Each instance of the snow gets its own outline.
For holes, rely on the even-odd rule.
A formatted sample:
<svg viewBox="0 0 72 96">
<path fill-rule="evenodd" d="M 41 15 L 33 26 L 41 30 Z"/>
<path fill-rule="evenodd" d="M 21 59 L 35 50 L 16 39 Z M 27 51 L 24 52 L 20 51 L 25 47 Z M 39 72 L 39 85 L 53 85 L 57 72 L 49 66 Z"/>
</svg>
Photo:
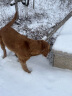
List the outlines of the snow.
<svg viewBox="0 0 72 96">
<path fill-rule="evenodd" d="M 68 70 L 61 69 L 53 67 L 52 66 L 51 64 L 50 66 L 49 60 L 41 55 L 36 56 L 32 57 L 27 61 L 27 65 L 30 70 L 31 70 L 33 71 L 29 74 L 24 71 L 23 70 L 19 62 L 18 61 L 17 57 L 14 56 L 14 53 L 13 53 L 8 50 L 7 51 L 8 56 L 4 59 L 2 59 L 2 50 L 0 49 L 1 54 L 0 59 L 0 96 L 30 96 L 28 95 L 33 96 L 49 96 L 47 95 L 52 96 L 72 96 L 72 71 Z"/>
<path fill-rule="evenodd" d="M 59 35 L 56 40 L 54 46 L 53 44 L 53 49 L 59 51 L 66 52 L 70 54 L 72 54 L 72 16 L 63 26 L 60 31 L 60 29 L 59 28 L 60 32 Z"/>
<path fill-rule="evenodd" d="M 15 2 L 15 0 L 12 0 L 10 4 L 14 4 Z"/>
<path fill-rule="evenodd" d="M 54 67 L 52 65 L 47 58 L 41 55 L 31 57 L 27 62 L 28 69 L 32 71 L 30 74 L 29 74 L 24 71 L 23 70 L 20 63 L 18 62 L 18 58 L 10 51 L 6 48 L 7 50 L 7 56 L 4 60 L 2 57 L 3 53 L 1 49 L 0 50 L 0 96 L 72 96 L 72 71 L 67 69 L 62 69 Z M 32 17 L 32 20 L 31 24 L 28 25 L 28 27 L 35 28 L 39 27 L 39 25 L 45 25 L 45 27 L 47 23 L 49 26 L 54 25 L 56 21 L 59 21 L 59 16 L 61 17 L 60 19 L 62 19 L 63 18 L 62 10 L 58 10 L 59 8 L 59 0 L 36 0 L 35 7 L 34 11 L 32 8 L 32 5 L 29 6 L 28 13 L 29 11 L 28 15 Z M 2 19 L 4 19 L 6 21 L 7 18 L 11 16 L 11 17 L 14 16 L 15 10 L 14 6 L 0 6 L 0 19 L 1 25 L 0 23 L 0 28 L 4 26 L 6 23 L 4 22 L 3 24 Z M 36 19 L 33 17 L 35 13 L 36 12 L 40 13 L 40 12 L 45 14 L 46 16 L 40 18 L 39 20 L 38 16 Z M 19 11 L 20 17 L 24 15 L 21 11 L 21 10 L 23 11 L 24 10 L 24 6 L 19 3 L 19 6 L 22 6 L 19 9 Z M 69 28 L 70 30 L 71 26 L 70 28 L 66 26 L 65 28 L 66 23 L 62 28 L 64 28 L 64 30 Z M 62 31 L 62 34 L 60 31 L 60 33 L 63 37 L 63 33 L 65 37 L 66 36 L 69 34 L 65 35 Z M 67 10 L 65 9 L 64 8 L 65 12 L 64 10 L 63 12 L 69 13 L 65 11 Z M 22 31 L 23 32 L 21 28 L 20 31 Z M 46 37 L 42 38 L 45 39 Z M 49 18 L 46 17 L 50 16 L 49 17 Z M 21 26 L 24 27 L 24 26 L 25 25 Z M 14 26 L 15 28 L 17 27 L 15 26 Z M 47 11 L 47 15 L 46 13 Z M 38 2 L 39 1 L 41 2 Z M 44 21 L 44 24 L 43 23 Z M 70 32 L 71 34 L 71 31 Z"/>
<path fill-rule="evenodd" d="M 45 36 L 41 39 L 44 40 L 48 39 L 47 38 L 47 36 Z"/>
</svg>

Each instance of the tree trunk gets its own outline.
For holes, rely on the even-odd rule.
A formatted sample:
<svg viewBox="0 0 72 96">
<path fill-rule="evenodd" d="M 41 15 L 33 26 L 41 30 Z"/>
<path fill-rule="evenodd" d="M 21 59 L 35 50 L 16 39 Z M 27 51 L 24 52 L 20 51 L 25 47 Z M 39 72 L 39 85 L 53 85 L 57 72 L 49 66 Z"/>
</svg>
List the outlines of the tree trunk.
<svg viewBox="0 0 72 96">
<path fill-rule="evenodd" d="M 25 10 L 25 17 L 27 20 L 28 16 L 28 7 L 26 6 L 24 6 Z"/>
<path fill-rule="evenodd" d="M 33 10 L 35 6 L 35 0 L 33 0 Z"/>
<path fill-rule="evenodd" d="M 17 3 L 18 0 L 15 0 L 15 8 L 17 12 L 17 19 L 19 19 L 19 15 L 18 8 L 18 3 L 17 5 L 18 1 Z"/>
</svg>

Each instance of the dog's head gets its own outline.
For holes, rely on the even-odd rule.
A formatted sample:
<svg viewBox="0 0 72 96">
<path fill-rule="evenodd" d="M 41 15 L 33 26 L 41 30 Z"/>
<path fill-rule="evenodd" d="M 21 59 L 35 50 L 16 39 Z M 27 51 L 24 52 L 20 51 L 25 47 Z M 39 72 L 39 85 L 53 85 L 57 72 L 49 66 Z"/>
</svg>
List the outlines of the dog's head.
<svg viewBox="0 0 72 96">
<path fill-rule="evenodd" d="M 42 41 L 42 53 L 46 58 L 47 55 L 50 51 L 50 44 L 49 44 L 46 42 L 42 40 L 41 43 Z"/>
</svg>

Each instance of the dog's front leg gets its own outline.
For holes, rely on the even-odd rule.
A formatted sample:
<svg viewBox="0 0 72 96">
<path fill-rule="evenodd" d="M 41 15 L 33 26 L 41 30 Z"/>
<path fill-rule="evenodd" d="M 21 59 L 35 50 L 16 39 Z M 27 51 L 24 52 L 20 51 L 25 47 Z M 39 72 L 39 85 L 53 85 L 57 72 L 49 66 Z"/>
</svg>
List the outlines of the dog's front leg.
<svg viewBox="0 0 72 96">
<path fill-rule="evenodd" d="M 19 60 L 24 71 L 25 71 L 29 73 L 31 73 L 31 71 L 29 71 L 27 67 L 26 62 L 25 60 L 19 59 Z"/>
</svg>

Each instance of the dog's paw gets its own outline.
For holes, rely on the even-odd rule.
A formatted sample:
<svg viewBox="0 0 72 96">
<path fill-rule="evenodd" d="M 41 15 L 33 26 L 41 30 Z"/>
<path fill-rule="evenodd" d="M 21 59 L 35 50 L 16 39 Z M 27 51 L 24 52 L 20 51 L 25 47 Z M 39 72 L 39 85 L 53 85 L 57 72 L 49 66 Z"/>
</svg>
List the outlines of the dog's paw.
<svg viewBox="0 0 72 96">
<path fill-rule="evenodd" d="M 28 73 L 30 73 L 32 72 L 28 70 Z"/>
<path fill-rule="evenodd" d="M 1 57 L 4 59 L 6 56 Z"/>
<path fill-rule="evenodd" d="M 7 55 L 5 53 L 2 58 L 4 59 Z"/>
</svg>

